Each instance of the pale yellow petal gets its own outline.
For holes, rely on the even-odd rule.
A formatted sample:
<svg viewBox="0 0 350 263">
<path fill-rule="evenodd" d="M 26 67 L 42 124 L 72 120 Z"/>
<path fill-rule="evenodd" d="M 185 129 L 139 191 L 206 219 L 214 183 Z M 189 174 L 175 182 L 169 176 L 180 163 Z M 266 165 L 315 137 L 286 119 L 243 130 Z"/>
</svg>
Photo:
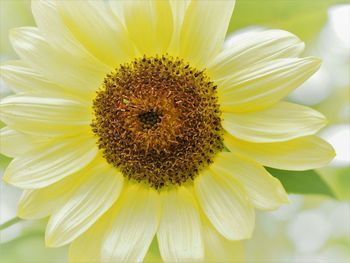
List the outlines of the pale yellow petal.
<svg viewBox="0 0 350 263">
<path fill-rule="evenodd" d="M 235 137 L 252 142 L 273 142 L 290 140 L 295 138 L 314 134 L 326 125 L 326 118 L 320 113 L 308 107 L 281 101 L 269 108 L 257 112 L 237 113 L 224 112 L 222 116 L 223 120 L 222 124 L 225 130 Z"/>
<path fill-rule="evenodd" d="M 121 196 L 115 205 L 95 224 L 91 228 L 72 243 L 69 252 L 70 262 L 142 262 L 157 230 L 160 213 L 160 205 L 158 193 L 152 189 L 147 188 L 139 185 L 132 186 L 126 186 Z"/>
<path fill-rule="evenodd" d="M 11 89 L 16 92 L 24 92 L 28 93 L 35 92 L 40 92 L 40 94 L 50 94 L 57 95 L 61 96 L 66 94 L 70 96 L 74 95 L 74 90 L 66 89 L 50 81 L 46 78 L 40 73 L 29 66 L 29 64 L 24 61 L 19 60 L 15 61 L 7 61 L 1 65 L 1 79 L 6 83 L 7 87 Z"/>
<path fill-rule="evenodd" d="M 177 189 L 161 192 L 162 204 L 162 215 L 159 228 L 157 235 L 160 252 L 162 257 L 165 262 L 201 262 L 204 257 L 204 250 L 200 218 L 196 202 L 192 193 L 184 187 L 180 187 Z"/>
<path fill-rule="evenodd" d="M 46 230 L 46 242 L 47 246 L 54 247 L 65 245 L 73 240 L 83 233 L 103 215 L 113 204 L 119 196 L 123 185 L 123 177 L 121 173 L 106 162 L 104 158 L 101 158 L 92 165 L 91 165 L 89 170 L 84 170 L 85 178 L 66 201 L 65 204 L 54 212 L 49 221 Z"/>
<path fill-rule="evenodd" d="M 35 96 L 23 94 L 8 96 L 2 100 L 0 104 L 1 116 L 1 120 L 11 128 L 27 133 L 37 135 L 46 135 L 51 136 L 73 134 L 80 133 L 82 129 L 88 129 L 91 122 L 91 110 L 88 104 L 68 97 L 66 98 L 39 96 L 41 95 Z"/>
<path fill-rule="evenodd" d="M 74 54 L 79 57 L 85 57 L 86 62 L 96 62 L 96 67 L 100 64 L 102 65 L 98 60 L 91 55 L 75 37 L 73 33 L 69 30 L 65 24 L 61 15 L 57 7 L 57 3 L 62 1 L 52 0 L 32 0 L 31 3 L 31 8 L 34 19 L 38 28 L 40 32 L 49 44 L 53 47 L 61 50 L 65 52 Z"/>
<path fill-rule="evenodd" d="M 83 234 L 71 243 L 69 247 L 68 258 L 69 256 L 69 262 L 78 263 L 106 263 L 101 260 L 101 248 L 104 241 L 104 236 L 109 234 L 106 231 L 110 229 L 113 222 L 111 221 L 115 218 L 108 217 L 112 215 L 111 208 L 106 214 Z"/>
<path fill-rule="evenodd" d="M 187 9 L 183 23 L 180 38 L 180 56 L 195 66 L 200 68 L 204 68 L 210 60 L 218 54 L 221 49 L 231 17 L 234 7 L 235 1 L 231 0 L 221 1 L 192 1 Z"/>
<path fill-rule="evenodd" d="M 159 220 L 160 212 L 159 194 L 154 190 L 147 187 L 141 187 L 137 185 L 135 186 L 131 186 L 124 194 L 123 199 L 120 203 L 119 210 L 113 224 L 113 226 L 103 244 L 101 254 L 102 252 L 102 262 L 141 262 L 145 255 L 155 235 Z"/>
<path fill-rule="evenodd" d="M 57 182 L 46 187 L 40 189 L 30 190 L 24 190 L 22 195 L 19 201 L 17 211 L 17 215 L 22 218 L 29 219 L 37 219 L 46 217 L 52 214 L 56 210 L 63 206 L 72 193 L 82 182 L 85 178 L 86 172 L 88 172 L 94 164 L 93 162 L 81 170 L 68 176 Z"/>
<path fill-rule="evenodd" d="M 243 33 L 234 38 L 232 45 L 222 51 L 208 66 L 208 70 L 215 80 L 225 78 L 229 75 L 258 63 L 269 61 L 280 58 L 288 58 L 297 57 L 304 50 L 304 43 L 296 36 L 286 31 L 280 30 L 263 30 L 263 31 Z"/>
<path fill-rule="evenodd" d="M 256 161 L 265 166 L 288 170 L 305 170 L 319 168 L 327 164 L 334 158 L 335 154 L 334 150 L 330 144 L 316 136 L 308 136 L 295 139 L 289 141 L 270 143 L 252 143 L 239 140 L 227 134 L 225 136 L 225 144 L 231 152 L 237 153 L 248 157 L 251 159 Z"/>
<path fill-rule="evenodd" d="M 227 176 L 231 176 L 241 183 L 245 190 L 250 200 L 256 208 L 264 210 L 273 210 L 278 208 L 282 205 L 288 203 L 288 196 L 279 180 L 268 173 L 261 165 L 250 159 L 228 152 L 222 152 L 217 155 L 213 164 L 212 169 L 219 173 Z"/>
<path fill-rule="evenodd" d="M 57 7 L 66 26 L 85 48 L 96 57 L 103 62 L 113 68 L 120 64 L 133 58 L 135 54 L 132 42 L 129 39 L 126 31 L 120 21 L 116 18 L 108 7 L 105 1 L 99 0 L 85 1 L 57 1 Z"/>
<path fill-rule="evenodd" d="M 17 216 L 21 218 L 26 219 L 35 220 L 47 217 L 58 207 L 62 206 L 67 200 L 70 188 L 69 185 L 62 184 L 63 181 L 59 181 L 59 182 L 39 190 L 24 190 L 19 201 L 17 209 Z"/>
<path fill-rule="evenodd" d="M 74 53 L 73 50 L 66 51 L 62 48 L 51 46 L 42 35 L 37 28 L 26 27 L 24 28 L 15 28 L 10 31 L 10 39 L 15 50 L 22 60 L 26 61 L 31 66 L 52 82 L 67 88 L 74 89 L 81 94 L 81 96 L 92 98 L 97 88 L 99 88 L 107 72 L 110 72 L 110 68 L 103 65 L 101 63 L 81 54 Z"/>
<path fill-rule="evenodd" d="M 171 54 L 177 56 L 179 55 L 180 47 L 180 36 L 183 23 L 186 12 L 188 7 L 191 2 L 191 0 L 185 0 L 179 1 L 175 0 L 171 0 L 170 2 L 173 15 L 174 23 L 174 27 L 172 36 L 168 51 Z"/>
<path fill-rule="evenodd" d="M 219 100 L 222 111 L 235 112 L 246 112 L 259 110 L 270 106 L 276 103 L 302 84 L 306 80 L 317 71 L 320 66 L 320 59 L 309 57 L 307 58 L 300 58 L 278 59 L 271 61 L 260 63 L 236 72 L 222 80 L 216 81 L 219 87 L 218 92 Z"/>
<path fill-rule="evenodd" d="M 245 258 L 244 251 L 243 242 L 237 241 L 232 241 L 225 238 L 219 233 L 217 231 L 207 220 L 203 220 L 203 236 L 205 247 L 205 258 L 204 262 L 211 263 L 227 263 L 225 262 L 234 263 L 241 263 L 245 262 Z"/>
<path fill-rule="evenodd" d="M 124 20 L 123 7 L 124 1 L 122 0 L 114 0 L 112 1 L 107 1 L 107 3 L 110 7 L 113 13 L 119 21 L 121 21 L 124 26 L 125 24 Z"/>
<path fill-rule="evenodd" d="M 11 129 L 7 127 L 5 127 L 0 130 L 0 151 L 1 153 L 10 157 L 20 156 L 50 141 L 50 138 L 41 136 L 34 136 L 26 134 L 21 133 L 15 130 Z"/>
<path fill-rule="evenodd" d="M 124 1 L 118 5 L 123 9 L 120 12 L 122 13 L 125 21 L 125 25 L 129 34 L 129 36 L 135 44 L 141 55 L 152 55 L 165 53 L 170 43 L 173 31 L 173 16 L 170 3 L 166 1 L 136 0 L 134 1 Z"/>
<path fill-rule="evenodd" d="M 54 183 L 75 172 L 81 169 L 91 162 L 97 154 L 98 150 L 94 139 L 83 135 L 78 135 L 77 137 L 69 138 L 59 138 L 50 142 L 27 153 L 26 155 L 17 157 L 11 161 L 5 171 L 3 179 L 7 182 L 18 187 L 26 189 L 31 189 L 42 188 Z"/>
<path fill-rule="evenodd" d="M 221 172 L 205 170 L 198 177 L 195 181 L 195 192 L 201 206 L 205 214 L 218 231 L 220 233 L 226 238 L 232 240 L 237 240 L 249 238 L 251 237 L 254 226 L 255 218 L 254 209 L 242 185 L 236 180 L 225 172 Z"/>
</svg>

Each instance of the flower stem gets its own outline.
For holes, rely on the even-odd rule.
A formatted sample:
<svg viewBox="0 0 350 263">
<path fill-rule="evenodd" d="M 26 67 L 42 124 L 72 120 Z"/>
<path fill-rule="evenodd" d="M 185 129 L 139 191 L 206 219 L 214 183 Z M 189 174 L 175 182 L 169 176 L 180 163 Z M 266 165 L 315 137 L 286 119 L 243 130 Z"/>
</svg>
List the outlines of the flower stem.
<svg viewBox="0 0 350 263">
<path fill-rule="evenodd" d="M 0 225 L 0 231 L 1 231 L 9 227 L 10 227 L 15 224 L 21 221 L 22 219 L 18 217 L 14 217 L 16 218 L 13 218 Z"/>
</svg>

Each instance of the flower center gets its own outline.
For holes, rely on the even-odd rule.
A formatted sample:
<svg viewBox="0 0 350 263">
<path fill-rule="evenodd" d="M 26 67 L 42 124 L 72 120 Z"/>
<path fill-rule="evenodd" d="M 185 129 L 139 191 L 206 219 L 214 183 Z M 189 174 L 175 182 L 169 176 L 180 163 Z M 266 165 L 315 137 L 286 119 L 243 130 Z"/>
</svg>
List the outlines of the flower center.
<svg viewBox="0 0 350 263">
<path fill-rule="evenodd" d="M 94 119 L 91 125 L 93 132 L 98 136 L 98 144 L 108 162 L 119 169 L 126 178 L 147 184 L 155 189 L 166 187 L 180 185 L 191 181 L 200 171 L 210 163 L 217 152 L 223 150 L 222 133 L 219 106 L 217 102 L 216 87 L 210 80 L 204 71 L 199 71 L 180 59 L 168 56 L 156 57 L 141 57 L 129 63 L 121 65 L 111 73 L 107 75 L 93 103 Z"/>
<path fill-rule="evenodd" d="M 158 112 L 152 110 L 152 111 L 143 112 L 138 115 L 139 120 L 142 122 L 142 128 L 145 129 L 149 129 L 157 126 L 155 125 L 158 124 L 160 121 L 161 120 L 160 115 Z"/>
</svg>

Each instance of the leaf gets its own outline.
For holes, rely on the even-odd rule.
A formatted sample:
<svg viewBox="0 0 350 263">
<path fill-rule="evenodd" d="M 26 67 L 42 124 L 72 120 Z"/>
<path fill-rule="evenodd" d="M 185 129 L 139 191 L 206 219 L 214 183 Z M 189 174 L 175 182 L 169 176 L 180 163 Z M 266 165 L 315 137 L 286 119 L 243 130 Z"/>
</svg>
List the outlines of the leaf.
<svg viewBox="0 0 350 263">
<path fill-rule="evenodd" d="M 317 194 L 326 195 L 335 198 L 335 195 L 328 184 L 325 182 L 317 172 L 313 170 L 301 171 L 296 171 L 280 170 L 266 167 L 267 171 L 271 173 L 275 177 L 279 179 L 285 188 L 288 193 L 303 194 Z"/>
<path fill-rule="evenodd" d="M 327 182 L 333 190 L 338 200 L 349 201 L 350 199 L 350 187 L 349 189 L 350 181 L 350 168 L 349 166 L 341 167 L 332 167 L 328 166 L 319 171 L 320 176 Z"/>
<path fill-rule="evenodd" d="M 159 244 L 158 246 L 157 238 L 154 238 L 151 244 L 148 252 L 147 253 L 146 257 L 145 257 L 143 262 L 146 263 L 160 263 L 164 262 L 162 261 L 159 249 Z"/>
<path fill-rule="evenodd" d="M 13 158 L 8 157 L 4 155 L 0 154 L 0 175 L 3 172 L 8 165 L 12 159 Z"/>
</svg>

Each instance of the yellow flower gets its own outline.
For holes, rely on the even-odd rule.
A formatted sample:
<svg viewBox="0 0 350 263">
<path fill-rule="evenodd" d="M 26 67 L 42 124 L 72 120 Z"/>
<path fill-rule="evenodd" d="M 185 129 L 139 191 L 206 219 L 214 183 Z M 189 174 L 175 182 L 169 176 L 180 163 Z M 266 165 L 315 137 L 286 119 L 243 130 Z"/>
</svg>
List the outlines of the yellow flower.
<svg viewBox="0 0 350 263">
<path fill-rule="evenodd" d="M 156 235 L 162 259 L 167 262 L 218 261 L 233 261 L 240 257 L 235 251 L 241 245 L 233 241 L 251 237 L 254 225 L 254 208 L 271 211 L 288 202 L 288 197 L 280 182 L 266 171 L 263 166 L 294 170 L 312 169 L 322 166 L 333 158 L 333 149 L 324 141 L 313 135 L 326 124 L 324 116 L 309 108 L 280 100 L 306 80 L 319 68 L 320 60 L 312 57 L 298 58 L 304 46 L 298 38 L 283 30 L 270 30 L 245 34 L 236 38 L 231 47 L 223 50 L 222 46 L 235 1 L 32 1 L 32 11 L 38 27 L 14 28 L 9 36 L 20 60 L 2 64 L 2 78 L 17 93 L 1 101 L 1 119 L 7 126 L 1 132 L 3 153 L 14 158 L 7 168 L 4 177 L 5 181 L 24 190 L 18 209 L 18 215 L 23 218 L 35 219 L 50 216 L 46 231 L 46 244 L 54 247 L 70 244 L 69 258 L 73 262 L 135 262 L 142 261 Z"/>
</svg>

